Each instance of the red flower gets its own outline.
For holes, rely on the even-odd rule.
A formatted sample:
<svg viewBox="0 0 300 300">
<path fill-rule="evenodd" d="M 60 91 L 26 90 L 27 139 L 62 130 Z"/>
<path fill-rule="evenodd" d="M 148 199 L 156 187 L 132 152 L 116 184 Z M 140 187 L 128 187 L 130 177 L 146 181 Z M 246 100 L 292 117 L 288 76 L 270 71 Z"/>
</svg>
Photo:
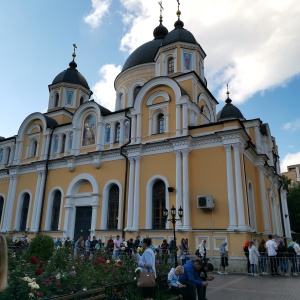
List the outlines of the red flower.
<svg viewBox="0 0 300 300">
<path fill-rule="evenodd" d="M 38 297 L 43 297 L 44 296 L 43 292 L 39 292 L 38 295 Z"/>
<path fill-rule="evenodd" d="M 160 268 L 161 266 L 158 262 L 156 265 L 157 268 Z"/>
<path fill-rule="evenodd" d="M 32 264 L 36 264 L 37 263 L 37 259 L 36 256 L 32 256 L 30 259 L 30 261 Z"/>
<path fill-rule="evenodd" d="M 51 278 L 54 280 L 56 280 L 57 279 L 55 275 L 54 274 Z"/>
<path fill-rule="evenodd" d="M 44 263 L 41 261 L 40 260 L 39 267 L 40 268 L 42 269 L 44 267 Z"/>
<path fill-rule="evenodd" d="M 105 265 L 105 269 L 108 269 L 108 265 Z"/>
<path fill-rule="evenodd" d="M 50 279 L 46 279 L 45 282 L 46 284 L 47 282 L 47 284 L 51 282 L 51 280 Z"/>
<path fill-rule="evenodd" d="M 60 287 L 61 285 L 60 281 L 59 283 L 58 281 L 56 284 L 57 287 Z"/>
<path fill-rule="evenodd" d="M 38 268 L 35 273 L 35 274 L 39 276 L 40 275 L 42 274 L 42 270 L 39 268 Z"/>
<path fill-rule="evenodd" d="M 102 257 L 98 257 L 98 261 L 102 263 L 105 263 L 105 261 Z"/>
<path fill-rule="evenodd" d="M 97 265 L 98 264 L 98 260 L 94 260 L 94 265 Z"/>
</svg>

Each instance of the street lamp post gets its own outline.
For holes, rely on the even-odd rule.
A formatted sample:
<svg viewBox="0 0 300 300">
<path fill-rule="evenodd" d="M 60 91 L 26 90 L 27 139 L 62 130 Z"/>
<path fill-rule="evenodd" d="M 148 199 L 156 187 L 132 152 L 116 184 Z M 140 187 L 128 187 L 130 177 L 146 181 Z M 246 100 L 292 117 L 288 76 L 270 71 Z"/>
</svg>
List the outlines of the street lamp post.
<svg viewBox="0 0 300 300">
<path fill-rule="evenodd" d="M 178 208 L 178 213 L 179 219 L 176 219 L 176 209 L 173 204 L 171 211 L 171 217 L 172 218 L 168 219 L 168 209 L 164 208 L 163 212 L 163 216 L 166 218 L 166 222 L 170 220 L 173 225 L 174 245 L 175 265 L 176 268 L 178 266 L 177 255 L 177 245 L 176 240 L 175 225 L 177 221 L 182 221 L 183 214 L 183 210 L 181 207 L 181 205 L 179 209 Z"/>
</svg>

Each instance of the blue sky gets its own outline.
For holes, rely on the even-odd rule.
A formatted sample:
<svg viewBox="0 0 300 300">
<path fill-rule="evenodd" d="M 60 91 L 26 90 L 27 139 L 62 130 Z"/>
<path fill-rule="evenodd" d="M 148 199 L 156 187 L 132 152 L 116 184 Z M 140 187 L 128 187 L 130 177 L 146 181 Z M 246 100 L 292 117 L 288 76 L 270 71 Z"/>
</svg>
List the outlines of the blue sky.
<svg viewBox="0 0 300 300">
<path fill-rule="evenodd" d="M 10 1 L 0 0 L 0 30 L 2 43 L 0 49 L 0 105 L 0 136 L 9 137 L 16 135 L 23 120 L 32 112 L 46 112 L 48 104 L 48 87 L 56 75 L 68 67 L 73 49 L 72 44 L 76 43 L 78 47 L 76 60 L 79 70 L 85 77 L 94 93 L 93 99 L 112 110 L 114 109 L 115 95 L 113 82 L 129 54 L 140 45 L 152 39 L 153 29 L 158 25 L 159 13 L 158 1 L 148 0 L 76 0 Z M 229 83 L 230 96 L 234 104 L 239 107 L 246 119 L 259 118 L 270 125 L 271 131 L 277 142 L 283 171 L 287 165 L 300 163 L 300 64 L 298 58 L 300 51 L 299 29 L 300 25 L 300 6 L 297 0 L 255 0 L 251 1 L 217 0 L 204 1 L 194 0 L 185 1 L 181 0 L 181 18 L 185 24 L 185 28 L 192 32 L 206 53 L 205 72 L 209 88 L 219 102 L 217 111 L 223 107 L 226 96 L 226 83 Z M 164 25 L 171 31 L 176 20 L 177 0 L 163 0 Z"/>
</svg>

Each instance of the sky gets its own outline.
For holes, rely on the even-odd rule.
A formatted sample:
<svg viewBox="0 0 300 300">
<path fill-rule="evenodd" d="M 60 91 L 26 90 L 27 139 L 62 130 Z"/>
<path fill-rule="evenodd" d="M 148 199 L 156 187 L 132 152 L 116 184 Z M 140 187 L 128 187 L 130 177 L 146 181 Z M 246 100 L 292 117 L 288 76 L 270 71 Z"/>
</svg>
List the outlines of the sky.
<svg viewBox="0 0 300 300">
<path fill-rule="evenodd" d="M 153 30 L 159 23 L 160 8 L 157 0 L 45 0 L 41 1 L 29 0 L 0 0 L 0 37 L 2 41 L 0 48 L 0 136 L 9 137 L 16 135 L 21 124 L 28 115 L 35 112 L 45 113 L 48 106 L 49 92 L 48 88 L 57 74 L 68 68 L 68 64 L 72 60 L 73 44 L 77 44 L 76 55 L 77 69 L 84 75 L 93 93 L 94 100 L 113 111 L 115 104 L 114 80 L 130 53 L 142 44 L 153 39 Z M 180 0 L 181 19 L 184 23 L 184 27 L 192 33 L 207 55 L 205 59 L 205 76 L 208 83 L 208 87 L 219 103 L 217 112 L 223 107 L 226 99 L 226 84 L 229 84 L 230 97 L 235 105 L 240 109 L 246 119 L 260 118 L 264 123 L 268 123 L 278 145 L 282 172 L 286 171 L 286 166 L 300 163 L 300 63 L 298 59 L 300 51 L 300 5 L 298 0 L 205 0 Z M 177 18 L 177 0 L 162 0 L 163 10 L 163 24 L 171 31 Z"/>
</svg>

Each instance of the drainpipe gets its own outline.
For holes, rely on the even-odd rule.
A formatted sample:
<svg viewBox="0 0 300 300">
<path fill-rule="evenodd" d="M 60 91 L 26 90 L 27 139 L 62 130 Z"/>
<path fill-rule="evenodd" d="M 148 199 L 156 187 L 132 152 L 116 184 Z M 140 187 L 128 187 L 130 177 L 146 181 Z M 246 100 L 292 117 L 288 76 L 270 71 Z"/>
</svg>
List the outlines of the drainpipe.
<svg viewBox="0 0 300 300">
<path fill-rule="evenodd" d="M 46 191 L 46 187 L 48 172 L 49 163 L 50 153 L 52 142 L 52 138 L 54 131 L 55 128 L 50 127 L 52 130 L 50 134 L 50 140 L 47 155 L 46 162 L 45 175 L 45 179 L 43 189 L 41 211 L 39 223 L 38 232 L 38 234 L 41 230 L 41 226 L 43 213 L 44 207 L 44 200 Z"/>
<path fill-rule="evenodd" d="M 127 198 L 127 192 L 128 174 L 128 169 L 129 161 L 128 157 L 124 152 L 123 154 L 123 149 L 129 144 L 131 143 L 131 127 L 132 119 L 127 114 L 128 110 L 126 110 L 125 115 L 125 117 L 129 119 L 129 137 L 128 142 L 121 146 L 120 151 L 120 155 L 121 155 L 125 158 L 126 162 L 125 169 L 124 191 L 123 202 L 124 206 L 123 204 L 122 227 L 122 237 L 126 238 L 125 237 L 125 230 L 124 232 L 125 226 L 125 222 Z"/>
</svg>

